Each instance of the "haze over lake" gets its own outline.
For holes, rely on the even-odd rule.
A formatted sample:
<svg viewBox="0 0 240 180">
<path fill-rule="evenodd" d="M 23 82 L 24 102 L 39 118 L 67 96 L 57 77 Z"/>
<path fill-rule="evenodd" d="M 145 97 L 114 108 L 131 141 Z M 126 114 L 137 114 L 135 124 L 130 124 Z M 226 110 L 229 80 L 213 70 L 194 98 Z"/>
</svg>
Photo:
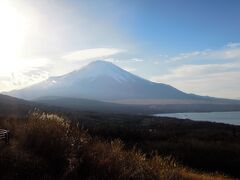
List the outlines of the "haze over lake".
<svg viewBox="0 0 240 180">
<path fill-rule="evenodd" d="M 240 125 L 240 111 L 232 111 L 230 112 L 200 112 L 182 113 L 173 113 L 159 114 L 155 114 L 155 116 L 168 117 L 172 117 L 182 119 L 189 119 L 199 121 L 206 121 L 223 123 L 236 125 Z"/>
</svg>

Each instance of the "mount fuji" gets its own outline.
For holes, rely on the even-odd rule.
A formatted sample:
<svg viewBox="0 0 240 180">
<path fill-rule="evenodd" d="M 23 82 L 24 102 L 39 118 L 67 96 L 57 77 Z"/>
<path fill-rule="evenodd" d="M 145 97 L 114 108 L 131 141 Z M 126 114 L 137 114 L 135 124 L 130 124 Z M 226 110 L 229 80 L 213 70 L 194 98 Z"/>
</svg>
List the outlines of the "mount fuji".
<svg viewBox="0 0 240 180">
<path fill-rule="evenodd" d="M 110 62 L 102 61 L 94 61 L 80 69 L 61 76 L 51 77 L 44 81 L 34 85 L 18 90 L 11 91 L 6 93 L 8 95 L 28 100 L 38 99 L 42 97 L 51 97 L 53 96 L 58 97 L 81 98 L 102 101 L 114 102 L 126 104 L 184 104 L 215 103 L 232 103 L 237 101 L 232 100 L 220 99 L 190 94 L 181 91 L 169 85 L 165 84 L 152 82 L 135 75 L 124 70 Z"/>
</svg>

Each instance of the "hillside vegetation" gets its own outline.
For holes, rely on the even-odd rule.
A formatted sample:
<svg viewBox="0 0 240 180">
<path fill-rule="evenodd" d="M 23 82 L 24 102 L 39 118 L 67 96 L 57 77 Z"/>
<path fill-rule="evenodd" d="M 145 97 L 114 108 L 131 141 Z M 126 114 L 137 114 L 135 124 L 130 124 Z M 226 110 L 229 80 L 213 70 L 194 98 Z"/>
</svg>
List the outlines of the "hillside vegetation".
<svg viewBox="0 0 240 180">
<path fill-rule="evenodd" d="M 10 129 L 12 137 L 10 144 L 0 143 L 0 179 L 231 179 L 220 174 L 207 174 L 191 170 L 180 165 L 171 157 L 163 157 L 153 153 L 149 157 L 136 148 L 126 148 L 121 140 L 117 139 L 111 140 L 107 140 L 95 136 L 91 136 L 85 131 L 78 127 L 78 124 L 75 124 L 56 115 L 33 112 L 30 116 L 23 119 L 12 118 L 1 120 L 0 125 L 3 128 Z"/>
<path fill-rule="evenodd" d="M 240 126 L 236 126 L 222 123 L 202 122 L 187 120 L 173 118 L 129 115 L 115 115 L 92 114 L 84 118 L 79 118 L 84 126 L 92 136 L 98 136 L 112 140 L 116 138 L 120 139 L 130 148 L 135 146 L 143 151 L 146 155 L 151 155 L 152 151 L 155 151 L 162 156 L 173 156 L 177 161 L 186 166 L 203 171 L 212 172 L 222 172 L 240 179 L 240 173 L 239 169 L 240 165 Z"/>
</svg>

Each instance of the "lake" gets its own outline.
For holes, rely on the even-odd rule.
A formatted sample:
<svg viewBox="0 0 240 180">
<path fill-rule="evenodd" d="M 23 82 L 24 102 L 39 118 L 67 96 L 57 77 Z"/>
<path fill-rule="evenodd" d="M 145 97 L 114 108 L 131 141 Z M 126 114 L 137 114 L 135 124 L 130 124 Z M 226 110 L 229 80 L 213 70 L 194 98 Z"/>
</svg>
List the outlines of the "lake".
<svg viewBox="0 0 240 180">
<path fill-rule="evenodd" d="M 168 113 L 158 114 L 154 114 L 154 116 L 168 117 L 172 117 L 182 119 L 189 119 L 199 121 L 204 121 L 217 122 L 231 124 L 236 125 L 240 125 L 240 111 L 233 111 L 229 112 L 200 112 L 182 113 Z"/>
</svg>

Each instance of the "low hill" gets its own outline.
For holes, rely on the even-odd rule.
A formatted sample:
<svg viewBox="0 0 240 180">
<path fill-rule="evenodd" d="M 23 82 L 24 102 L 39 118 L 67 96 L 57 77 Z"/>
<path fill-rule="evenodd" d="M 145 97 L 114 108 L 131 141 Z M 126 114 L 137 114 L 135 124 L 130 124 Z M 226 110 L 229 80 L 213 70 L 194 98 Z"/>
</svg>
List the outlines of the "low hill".
<svg viewBox="0 0 240 180">
<path fill-rule="evenodd" d="M 115 113 L 142 114 L 151 112 L 146 106 L 130 105 L 126 105 L 113 103 L 100 101 L 85 99 L 80 98 L 76 98 L 60 97 L 52 96 L 50 97 L 42 97 L 34 100 L 36 103 L 44 105 L 59 107 L 72 109 L 73 110 L 83 111 L 100 112 L 111 113 Z"/>
<path fill-rule="evenodd" d="M 0 94 L 0 115 L 2 116 L 17 115 L 26 115 L 28 111 L 32 110 L 37 105 L 29 101 L 24 100 L 9 96 Z"/>
<path fill-rule="evenodd" d="M 76 98 L 60 97 L 53 96 L 51 97 L 42 97 L 33 101 L 39 104 L 58 107 L 67 108 L 74 110 L 83 111 L 101 112 L 108 113 L 113 113 L 136 114 L 148 114 L 163 113 L 186 112 L 200 112 L 223 111 L 240 111 L 240 104 L 224 104 L 226 103 L 213 104 L 159 104 L 146 105 L 132 104 L 122 104 L 107 102 L 93 100 Z"/>
</svg>

